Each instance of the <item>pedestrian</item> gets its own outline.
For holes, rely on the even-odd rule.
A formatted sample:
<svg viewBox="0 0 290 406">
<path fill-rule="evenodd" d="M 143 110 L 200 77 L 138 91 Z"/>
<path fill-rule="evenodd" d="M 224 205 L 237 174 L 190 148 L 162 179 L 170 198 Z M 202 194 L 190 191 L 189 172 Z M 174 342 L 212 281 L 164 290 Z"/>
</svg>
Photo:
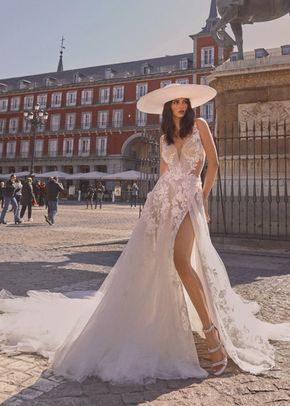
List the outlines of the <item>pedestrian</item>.
<svg viewBox="0 0 290 406">
<path fill-rule="evenodd" d="M 104 185 L 99 181 L 96 186 L 96 194 L 95 205 L 95 209 L 96 209 L 98 204 L 99 204 L 99 208 L 102 209 L 103 200 L 105 189 Z"/>
<path fill-rule="evenodd" d="M 39 186 L 40 190 L 39 195 L 39 206 L 41 207 L 45 205 L 46 186 L 44 182 L 41 182 Z"/>
<path fill-rule="evenodd" d="M 92 210 L 93 208 L 93 203 L 95 195 L 96 190 L 95 189 L 92 185 L 89 185 L 85 195 L 86 202 L 86 206 L 88 210 L 89 203 Z"/>
<path fill-rule="evenodd" d="M 22 195 L 20 200 L 21 206 L 20 217 L 22 221 L 27 208 L 28 219 L 28 223 L 33 221 L 32 216 L 32 207 L 34 200 L 35 202 L 35 197 L 33 189 L 32 179 L 31 177 L 27 177 L 26 181 L 22 188 Z"/>
<path fill-rule="evenodd" d="M 137 200 L 139 189 L 139 188 L 136 182 L 134 182 L 131 188 L 131 209 L 134 205 L 135 208 L 137 204 Z"/>
<path fill-rule="evenodd" d="M 4 192 L 5 184 L 2 180 L 0 183 L 0 202 L 1 208 L 3 208 L 4 200 Z"/>
<path fill-rule="evenodd" d="M 48 181 L 46 188 L 46 199 L 47 203 L 48 213 L 45 217 L 46 222 L 50 225 L 53 225 L 55 222 L 55 217 L 57 213 L 59 192 L 65 191 L 64 190 L 63 185 L 59 182 L 57 177 L 51 177 Z"/>
<path fill-rule="evenodd" d="M 33 190 L 35 198 L 34 203 L 33 201 L 33 205 L 37 206 L 41 205 L 39 204 L 40 202 L 41 184 L 41 183 L 39 180 L 37 181 L 33 184 Z"/>
<path fill-rule="evenodd" d="M 11 174 L 11 175 L 4 188 L 3 194 L 4 198 L 4 202 L 3 207 L 0 218 L 0 224 L 7 224 L 6 220 L 5 222 L 5 217 L 10 203 L 12 204 L 14 215 L 14 220 L 15 224 L 20 224 L 21 222 L 18 211 L 18 205 L 15 196 L 15 194 L 17 190 L 16 183 L 15 185 L 16 178 L 15 174 Z"/>
</svg>

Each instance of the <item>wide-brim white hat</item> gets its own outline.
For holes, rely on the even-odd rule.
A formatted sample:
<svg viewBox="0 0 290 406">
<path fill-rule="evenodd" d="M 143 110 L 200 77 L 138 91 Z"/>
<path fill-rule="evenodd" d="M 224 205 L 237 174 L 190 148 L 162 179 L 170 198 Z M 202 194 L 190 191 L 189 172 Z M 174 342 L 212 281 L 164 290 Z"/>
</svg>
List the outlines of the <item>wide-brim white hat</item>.
<svg viewBox="0 0 290 406">
<path fill-rule="evenodd" d="M 200 106 L 206 103 L 215 97 L 217 93 L 216 90 L 207 85 L 189 84 L 171 84 L 162 88 L 152 91 L 141 97 L 137 103 L 137 107 L 140 111 L 151 114 L 161 114 L 165 103 L 179 98 L 187 98 L 190 100 L 192 108 Z"/>
</svg>

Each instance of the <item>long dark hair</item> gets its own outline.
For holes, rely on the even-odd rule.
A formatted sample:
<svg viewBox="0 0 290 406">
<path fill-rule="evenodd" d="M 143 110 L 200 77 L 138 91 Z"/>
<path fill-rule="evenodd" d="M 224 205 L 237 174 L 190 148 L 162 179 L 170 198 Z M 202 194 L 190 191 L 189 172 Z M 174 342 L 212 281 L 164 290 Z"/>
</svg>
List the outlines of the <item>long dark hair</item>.
<svg viewBox="0 0 290 406">
<path fill-rule="evenodd" d="M 161 127 L 162 131 L 165 135 L 165 139 L 168 145 L 173 144 L 174 142 L 174 135 L 176 128 L 173 118 L 171 107 L 172 101 L 165 102 L 162 114 L 162 118 Z M 186 98 L 187 105 L 187 109 L 183 118 L 181 119 L 180 124 L 179 137 L 184 138 L 192 132 L 195 120 L 195 115 L 194 111 L 191 106 L 190 100 Z"/>
</svg>

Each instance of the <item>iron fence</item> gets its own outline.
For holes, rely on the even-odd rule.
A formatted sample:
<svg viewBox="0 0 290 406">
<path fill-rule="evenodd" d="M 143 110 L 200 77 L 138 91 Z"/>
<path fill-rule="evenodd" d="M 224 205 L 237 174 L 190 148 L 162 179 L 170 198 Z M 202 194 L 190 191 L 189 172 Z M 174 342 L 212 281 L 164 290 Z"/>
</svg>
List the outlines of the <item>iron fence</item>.
<svg viewBox="0 0 290 406">
<path fill-rule="evenodd" d="M 224 123 L 218 126 L 215 133 L 215 139 L 220 163 L 217 181 L 210 195 L 209 203 L 212 220 L 210 226 L 212 234 L 238 236 L 238 237 L 284 240 L 290 240 L 289 207 L 290 173 L 290 122 L 285 121 L 279 122 L 264 121 L 258 122 L 252 121 L 240 123 Z"/>
</svg>

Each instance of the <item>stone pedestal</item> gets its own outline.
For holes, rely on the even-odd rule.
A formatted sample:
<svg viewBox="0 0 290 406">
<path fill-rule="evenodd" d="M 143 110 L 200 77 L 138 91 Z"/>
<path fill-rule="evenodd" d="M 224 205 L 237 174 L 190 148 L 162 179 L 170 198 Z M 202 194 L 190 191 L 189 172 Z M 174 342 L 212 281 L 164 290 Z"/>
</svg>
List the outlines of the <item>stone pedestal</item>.
<svg viewBox="0 0 290 406">
<path fill-rule="evenodd" d="M 279 55 L 271 54 L 267 57 L 256 59 L 249 57 L 242 61 L 226 62 L 217 68 L 209 78 L 209 84 L 217 90 L 218 94 L 216 98 L 216 112 L 218 123 L 227 122 L 244 122 L 250 120 L 254 120 L 259 121 L 264 120 L 277 121 L 281 122 L 286 120 L 290 121 L 290 55 Z"/>
</svg>

